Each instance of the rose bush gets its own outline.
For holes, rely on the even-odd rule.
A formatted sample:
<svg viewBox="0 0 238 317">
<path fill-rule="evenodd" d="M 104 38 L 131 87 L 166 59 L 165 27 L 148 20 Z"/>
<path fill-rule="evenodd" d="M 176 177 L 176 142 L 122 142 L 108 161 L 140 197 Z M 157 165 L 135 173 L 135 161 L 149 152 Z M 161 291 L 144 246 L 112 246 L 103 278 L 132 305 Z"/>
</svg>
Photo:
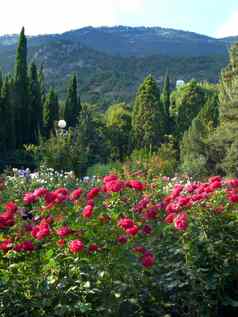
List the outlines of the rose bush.
<svg viewBox="0 0 238 317">
<path fill-rule="evenodd" d="M 237 252 L 238 242 L 237 219 L 238 195 L 238 179 L 225 180 L 218 176 L 210 178 L 207 182 L 171 181 L 167 178 L 157 178 L 149 183 L 141 179 L 121 179 L 115 175 L 109 175 L 89 189 L 88 184 L 80 183 L 80 187 L 66 186 L 52 189 L 52 184 L 38 187 L 33 186 L 25 192 L 12 193 L 12 202 L 9 184 L 2 191 L 2 209 L 0 213 L 0 316 L 166 316 L 231 316 L 235 314 L 238 301 L 237 283 L 238 271 L 238 259 Z"/>
</svg>

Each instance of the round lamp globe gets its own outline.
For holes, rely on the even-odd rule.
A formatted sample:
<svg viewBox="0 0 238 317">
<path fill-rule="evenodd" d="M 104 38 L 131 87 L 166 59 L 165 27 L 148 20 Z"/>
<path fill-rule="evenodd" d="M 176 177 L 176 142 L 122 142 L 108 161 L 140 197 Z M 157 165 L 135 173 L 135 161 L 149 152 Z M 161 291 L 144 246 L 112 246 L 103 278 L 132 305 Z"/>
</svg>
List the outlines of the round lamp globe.
<svg viewBox="0 0 238 317">
<path fill-rule="evenodd" d="M 58 123 L 58 127 L 61 129 L 65 129 L 67 124 L 66 125 L 66 121 L 64 120 L 59 120 Z"/>
</svg>

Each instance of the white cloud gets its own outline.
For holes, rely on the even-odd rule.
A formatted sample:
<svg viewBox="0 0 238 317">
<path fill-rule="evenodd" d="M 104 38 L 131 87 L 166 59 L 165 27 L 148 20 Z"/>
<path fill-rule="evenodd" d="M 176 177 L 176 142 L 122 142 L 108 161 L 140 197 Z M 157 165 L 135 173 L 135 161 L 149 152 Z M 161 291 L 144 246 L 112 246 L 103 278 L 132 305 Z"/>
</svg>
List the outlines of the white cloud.
<svg viewBox="0 0 238 317">
<path fill-rule="evenodd" d="M 5 34 L 18 33 L 22 26 L 25 26 L 27 34 L 60 33 L 68 30 L 90 25 L 97 26 L 108 25 L 108 26 L 121 24 L 120 21 L 123 14 L 130 14 L 143 12 L 143 6 L 146 0 L 20 0 L 1 0 L 0 23 L 0 34 Z"/>
<path fill-rule="evenodd" d="M 237 36 L 238 34 L 238 11 L 234 12 L 233 13 L 227 21 L 218 29 L 216 33 L 216 37 L 221 38 L 229 36 Z"/>
</svg>

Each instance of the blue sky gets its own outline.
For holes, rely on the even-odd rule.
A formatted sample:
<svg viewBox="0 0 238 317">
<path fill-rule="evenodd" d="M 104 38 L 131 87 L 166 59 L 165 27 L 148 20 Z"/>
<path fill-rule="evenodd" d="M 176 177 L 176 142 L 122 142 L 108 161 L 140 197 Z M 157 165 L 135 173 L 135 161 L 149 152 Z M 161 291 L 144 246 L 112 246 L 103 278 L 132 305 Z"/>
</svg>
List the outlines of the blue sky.
<svg viewBox="0 0 238 317">
<path fill-rule="evenodd" d="M 2 0 L 1 5 L 0 28 L 0 34 L 7 34 L 18 33 L 22 25 L 24 25 L 28 34 L 60 33 L 68 30 L 90 25 L 97 26 L 105 25 L 154 26 L 168 27 L 196 32 L 212 36 L 222 37 L 232 35 L 238 35 L 238 0 L 131 0 L 20 0 Z"/>
</svg>

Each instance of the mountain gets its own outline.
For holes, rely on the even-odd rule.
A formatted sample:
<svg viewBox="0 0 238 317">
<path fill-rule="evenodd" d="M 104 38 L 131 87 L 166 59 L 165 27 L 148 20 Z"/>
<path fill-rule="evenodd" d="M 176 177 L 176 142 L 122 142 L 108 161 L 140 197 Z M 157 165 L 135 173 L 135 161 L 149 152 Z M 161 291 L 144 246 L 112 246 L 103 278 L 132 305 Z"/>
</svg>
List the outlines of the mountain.
<svg viewBox="0 0 238 317">
<path fill-rule="evenodd" d="M 74 41 L 78 41 L 87 46 L 106 53 L 128 57 L 129 56 L 148 56 L 157 54 L 171 56 L 201 56 L 226 54 L 227 48 L 227 42 L 225 38 L 224 41 L 202 35 L 196 33 L 158 27 L 129 27 L 120 26 L 116 27 L 104 27 L 98 28 L 88 27 L 77 30 L 64 33 L 63 37 Z"/>
<path fill-rule="evenodd" d="M 131 101 L 138 85 L 148 73 L 153 74 L 160 84 L 166 71 L 168 70 L 174 84 L 177 79 L 189 80 L 193 78 L 200 80 L 217 81 L 220 70 L 227 62 L 227 53 L 230 45 L 238 39 L 238 37 L 233 37 L 218 39 L 190 32 L 156 27 L 152 28 L 140 27 L 135 28 L 119 26 L 117 27 L 102 27 L 98 28 L 88 27 L 60 34 L 46 35 L 28 37 L 29 61 L 34 61 L 39 65 L 43 65 L 47 84 L 55 86 L 61 97 L 65 96 L 65 85 L 70 74 L 74 72 L 78 74 L 80 85 L 80 93 L 83 100 L 98 103 L 105 105 L 117 101 Z M 15 52 L 18 39 L 18 35 L 6 36 L 0 37 L 0 63 L 4 72 L 12 71 L 15 59 Z"/>
</svg>

